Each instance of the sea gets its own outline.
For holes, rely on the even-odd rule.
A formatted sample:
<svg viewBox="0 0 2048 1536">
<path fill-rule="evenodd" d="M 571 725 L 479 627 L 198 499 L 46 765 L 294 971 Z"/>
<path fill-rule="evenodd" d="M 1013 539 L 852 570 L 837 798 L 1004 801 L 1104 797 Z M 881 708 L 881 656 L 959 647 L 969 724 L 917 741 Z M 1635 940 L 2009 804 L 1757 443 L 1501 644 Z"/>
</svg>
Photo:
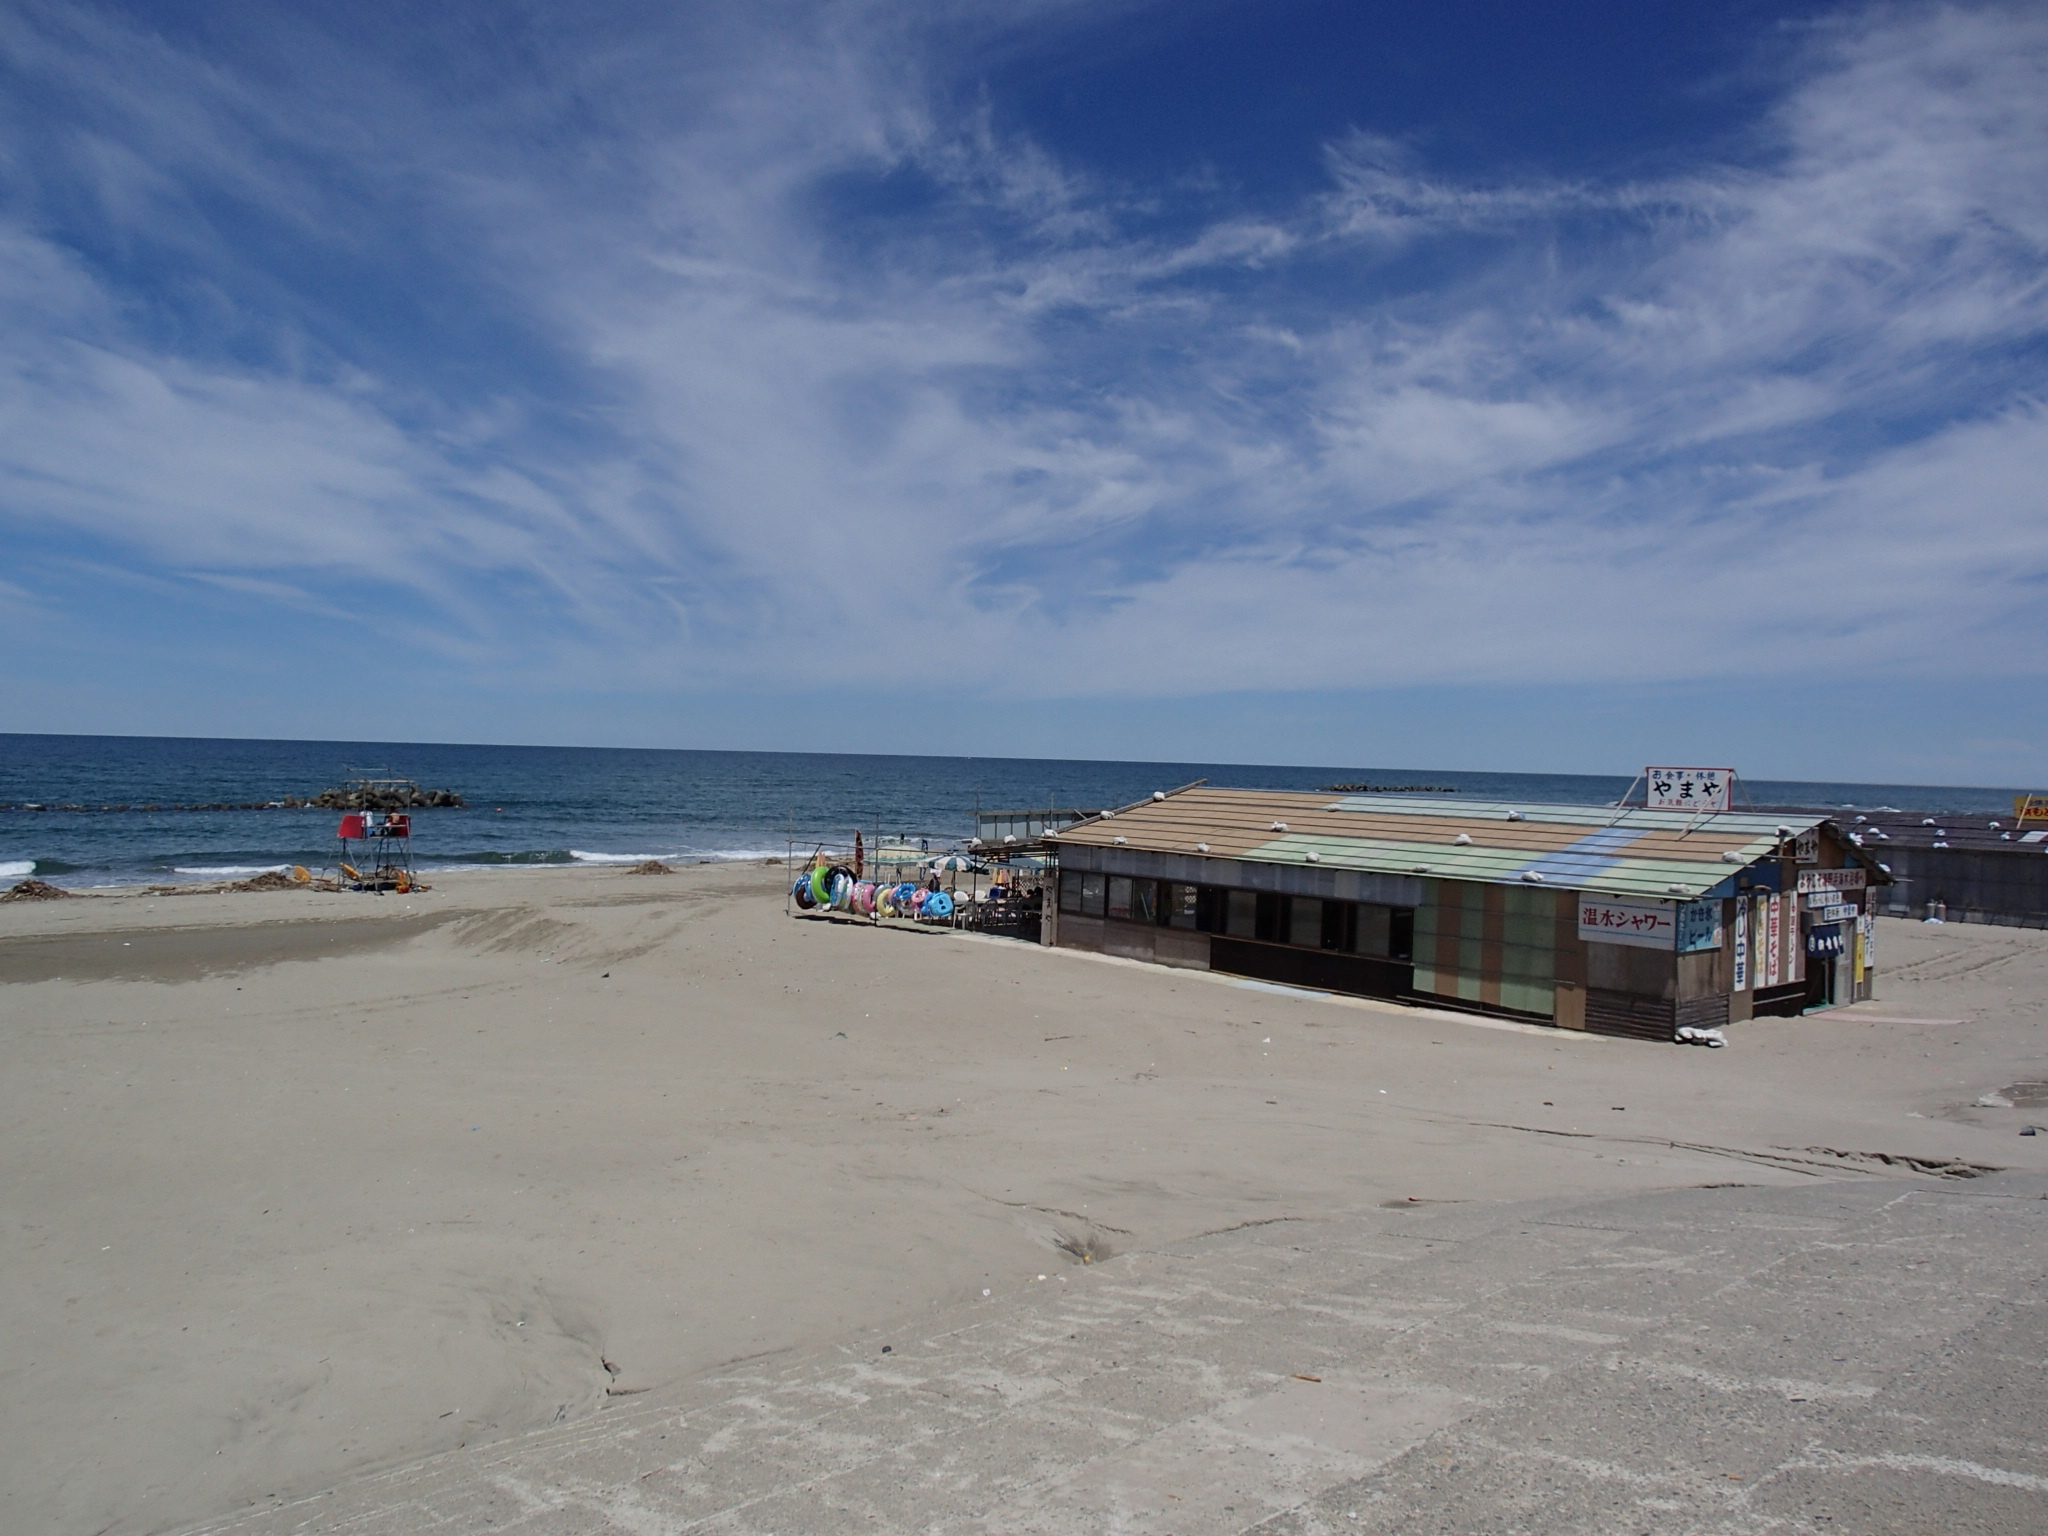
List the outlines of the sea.
<svg viewBox="0 0 2048 1536">
<path fill-rule="evenodd" d="M 1219 786 L 1313 791 L 1336 785 L 1424 788 L 1480 799 L 1606 805 L 1630 792 L 1631 776 L 1530 774 L 1339 764 L 1318 767 L 942 756 L 0 734 L 0 882 L 33 877 L 71 888 L 239 878 L 298 865 L 330 868 L 336 861 L 337 812 L 276 806 L 364 777 L 398 777 L 463 796 L 464 808 L 413 811 L 413 853 L 420 870 L 762 860 L 850 842 L 853 832 L 947 849 L 973 836 L 975 811 L 1112 808 L 1201 780 Z M 1803 806 L 1847 812 L 1884 809 L 1947 815 L 2010 815 L 2014 791 L 2005 789 L 1755 780 L 1738 782 L 1737 806 Z"/>
</svg>

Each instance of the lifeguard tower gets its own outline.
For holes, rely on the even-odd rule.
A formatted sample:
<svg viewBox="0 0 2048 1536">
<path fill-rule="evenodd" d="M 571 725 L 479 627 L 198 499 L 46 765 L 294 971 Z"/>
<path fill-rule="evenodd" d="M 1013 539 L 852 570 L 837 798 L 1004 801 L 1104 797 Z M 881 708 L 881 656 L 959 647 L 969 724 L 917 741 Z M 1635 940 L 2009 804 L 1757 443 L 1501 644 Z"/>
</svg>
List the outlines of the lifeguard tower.
<svg viewBox="0 0 2048 1536">
<path fill-rule="evenodd" d="M 410 814 L 399 812 L 363 811 L 344 813 L 338 829 L 340 879 L 346 888 L 361 891 L 408 893 L 418 884 L 413 865 Z"/>
</svg>

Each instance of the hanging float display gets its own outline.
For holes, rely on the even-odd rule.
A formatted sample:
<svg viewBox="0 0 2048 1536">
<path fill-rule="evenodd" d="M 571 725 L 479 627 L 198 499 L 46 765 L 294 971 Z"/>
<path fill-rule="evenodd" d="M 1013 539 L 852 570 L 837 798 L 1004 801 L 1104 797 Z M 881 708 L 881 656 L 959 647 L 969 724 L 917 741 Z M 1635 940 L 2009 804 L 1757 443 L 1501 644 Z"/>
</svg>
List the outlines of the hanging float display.
<svg viewBox="0 0 2048 1536">
<path fill-rule="evenodd" d="M 963 893 L 937 888 L 942 876 L 964 871 L 983 872 L 983 867 L 970 857 L 957 854 L 928 855 L 920 850 L 916 862 L 926 882 L 867 878 L 861 867 L 865 847 L 856 849 L 857 864 L 834 863 L 824 852 L 817 853 L 789 887 L 791 911 L 811 914 L 843 913 L 876 921 L 884 919 L 950 924 L 965 916 L 973 903 Z"/>
</svg>

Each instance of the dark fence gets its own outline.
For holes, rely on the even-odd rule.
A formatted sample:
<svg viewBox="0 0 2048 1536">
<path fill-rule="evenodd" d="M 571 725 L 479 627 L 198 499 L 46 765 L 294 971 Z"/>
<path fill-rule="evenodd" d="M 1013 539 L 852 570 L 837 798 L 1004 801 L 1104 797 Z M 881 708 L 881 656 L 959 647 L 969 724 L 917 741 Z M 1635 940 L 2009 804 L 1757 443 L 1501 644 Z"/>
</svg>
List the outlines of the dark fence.
<svg viewBox="0 0 2048 1536">
<path fill-rule="evenodd" d="M 2012 926 L 2048 928 L 2048 846 L 2018 844 L 2009 850 L 1904 848 L 1885 849 L 1879 856 L 1889 865 L 1895 884 L 1877 892 L 1877 909 L 1887 915 L 1919 918 L 1940 914 L 1949 920 Z"/>
</svg>

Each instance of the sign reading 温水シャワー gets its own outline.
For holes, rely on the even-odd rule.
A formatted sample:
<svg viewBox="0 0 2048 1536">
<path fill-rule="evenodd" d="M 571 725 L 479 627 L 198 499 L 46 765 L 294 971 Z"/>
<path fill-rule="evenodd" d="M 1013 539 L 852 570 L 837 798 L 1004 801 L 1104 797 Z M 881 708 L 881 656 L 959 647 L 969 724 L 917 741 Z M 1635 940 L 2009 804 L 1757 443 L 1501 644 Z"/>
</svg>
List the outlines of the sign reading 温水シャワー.
<svg viewBox="0 0 2048 1536">
<path fill-rule="evenodd" d="M 1709 768 L 1650 767 L 1643 770 L 1647 786 L 1647 808 L 1654 809 L 1709 812 L 1722 812 L 1730 810 L 1733 774 L 1731 769 Z"/>
<path fill-rule="evenodd" d="M 1677 933 L 1676 909 L 1672 904 L 1613 901 L 1587 897 L 1579 900 L 1579 936 L 1582 940 L 1613 943 L 1670 951 L 1675 948 Z"/>
</svg>

